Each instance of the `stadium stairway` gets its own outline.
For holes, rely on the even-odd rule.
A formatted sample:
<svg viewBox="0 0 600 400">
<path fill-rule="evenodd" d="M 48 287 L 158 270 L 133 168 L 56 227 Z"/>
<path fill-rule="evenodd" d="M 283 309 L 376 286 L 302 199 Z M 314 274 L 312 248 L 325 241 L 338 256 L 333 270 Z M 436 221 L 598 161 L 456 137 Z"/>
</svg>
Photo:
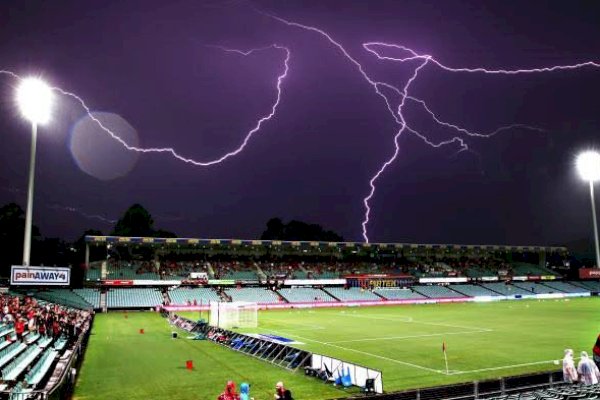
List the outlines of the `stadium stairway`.
<svg viewBox="0 0 600 400">
<path fill-rule="evenodd" d="M 107 295 L 106 291 L 102 291 L 100 294 L 100 307 L 104 313 L 105 312 L 107 311 Z"/>
<path fill-rule="evenodd" d="M 324 288 L 322 290 L 330 296 L 336 300 L 341 302 L 341 299 L 335 296 L 328 290 Z"/>
<path fill-rule="evenodd" d="M 211 264 L 212 263 L 207 263 L 207 269 L 209 277 L 209 278 L 214 279 L 215 275 L 214 269 L 213 268 Z"/>
<path fill-rule="evenodd" d="M 258 263 L 254 263 L 254 265 L 257 271 L 257 275 L 261 281 L 265 281 L 267 280 L 267 276 L 261 268 Z"/>
</svg>

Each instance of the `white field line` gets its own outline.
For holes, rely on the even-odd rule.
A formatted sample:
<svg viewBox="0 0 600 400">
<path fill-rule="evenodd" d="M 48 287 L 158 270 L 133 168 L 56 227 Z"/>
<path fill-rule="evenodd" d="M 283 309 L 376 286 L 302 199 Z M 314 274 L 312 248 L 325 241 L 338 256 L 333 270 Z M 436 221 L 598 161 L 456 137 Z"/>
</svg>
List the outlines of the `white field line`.
<svg viewBox="0 0 600 400">
<path fill-rule="evenodd" d="M 261 320 L 267 320 L 269 323 L 279 325 L 296 325 L 304 327 L 306 327 L 301 329 L 293 328 L 296 330 L 305 331 L 324 330 L 327 328 L 325 327 L 320 325 L 312 324 L 308 324 L 286 320 L 285 322 L 282 321 L 277 319 L 273 319 L 265 318 L 261 317 Z"/>
<path fill-rule="evenodd" d="M 540 361 L 527 363 L 508 365 L 496 367 L 492 367 L 473 370 L 463 371 L 451 371 L 449 375 L 454 375 L 474 373 L 480 372 L 491 371 L 513 368 L 523 367 L 537 365 L 554 363 L 555 360 L 548 360 L 546 361 Z"/>
<path fill-rule="evenodd" d="M 482 332 L 492 332 L 493 330 L 488 328 L 484 328 L 471 326 L 451 325 L 451 324 L 416 321 L 409 317 L 404 317 L 401 319 L 384 317 L 372 316 L 366 316 L 350 314 L 340 314 L 339 315 L 348 317 L 359 318 L 380 320 L 384 320 L 394 322 L 401 322 L 419 324 L 425 325 L 447 327 L 454 328 L 471 330 L 476 329 Z"/>
<path fill-rule="evenodd" d="M 326 342 L 328 344 L 344 343 L 359 342 L 371 341 L 394 340 L 399 340 L 417 338 L 423 338 L 441 336 L 458 335 L 478 333 L 482 333 L 489 332 L 486 330 L 475 330 L 471 331 L 451 332 L 446 332 L 431 334 L 416 335 L 404 336 L 382 337 L 378 338 L 371 338 L 357 339 L 336 341 Z"/>
<path fill-rule="evenodd" d="M 330 343 L 320 341 L 304 337 L 294 334 L 287 332 L 279 331 L 274 331 L 272 332 L 298 338 L 307 341 L 348 351 L 376 358 L 411 367 L 427 371 L 441 374 L 446 375 L 445 371 L 438 370 L 431 368 L 407 362 L 378 355 L 358 350 L 345 347 Z"/>
</svg>

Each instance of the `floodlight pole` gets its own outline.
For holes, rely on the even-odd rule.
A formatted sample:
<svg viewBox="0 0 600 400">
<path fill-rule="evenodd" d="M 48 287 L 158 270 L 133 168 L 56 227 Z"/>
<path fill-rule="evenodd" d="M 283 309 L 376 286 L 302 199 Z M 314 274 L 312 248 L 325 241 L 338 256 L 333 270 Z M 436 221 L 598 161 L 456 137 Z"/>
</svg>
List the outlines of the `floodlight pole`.
<svg viewBox="0 0 600 400">
<path fill-rule="evenodd" d="M 37 132 L 37 122 L 32 122 L 31 152 L 30 156 L 29 175 L 27 202 L 23 252 L 23 266 L 30 266 L 31 245 L 32 223 L 32 213 L 34 189 L 35 167 Z"/>
<path fill-rule="evenodd" d="M 589 183 L 590 187 L 590 192 L 592 211 L 593 223 L 595 242 L 596 267 L 600 269 L 600 251 L 599 238 L 597 222 L 595 203 L 594 194 L 594 181 L 590 179 Z"/>
</svg>

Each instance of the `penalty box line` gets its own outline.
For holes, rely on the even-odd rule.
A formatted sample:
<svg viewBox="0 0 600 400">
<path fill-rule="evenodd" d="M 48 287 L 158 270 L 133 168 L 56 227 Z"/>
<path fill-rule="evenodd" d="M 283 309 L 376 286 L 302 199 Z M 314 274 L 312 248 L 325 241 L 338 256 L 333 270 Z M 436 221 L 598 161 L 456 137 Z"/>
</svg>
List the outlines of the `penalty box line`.
<svg viewBox="0 0 600 400">
<path fill-rule="evenodd" d="M 305 341 L 317 343 L 323 345 L 332 347 L 376 358 L 406 366 L 415 368 L 444 375 L 446 375 L 445 371 L 435 369 L 416 364 L 403 361 L 362 351 L 337 345 L 332 343 L 324 342 L 304 337 L 294 334 L 287 332 L 279 331 L 273 331 L 274 333 L 286 335 L 298 338 Z"/>
<path fill-rule="evenodd" d="M 400 336 L 384 337 L 374 338 L 369 338 L 346 340 L 325 342 L 328 344 L 345 343 L 375 341 L 394 340 L 415 339 L 433 337 L 442 336 L 459 335 L 468 334 L 483 333 L 490 332 L 487 330 L 473 330 L 471 331 L 450 332 L 446 332 L 431 334 L 416 335 Z"/>
<path fill-rule="evenodd" d="M 383 317 L 373 316 L 368 316 L 348 314 L 341 314 L 335 314 L 338 315 L 354 318 L 359 318 L 379 320 L 383 320 L 393 322 L 401 322 L 417 324 L 434 326 L 445 327 L 470 330 L 471 331 L 475 329 L 481 332 L 492 332 L 493 329 L 479 327 L 469 326 L 454 325 L 450 324 L 429 322 L 420 321 L 416 321 L 409 317 L 404 317 L 400 319 L 396 318 Z"/>
</svg>

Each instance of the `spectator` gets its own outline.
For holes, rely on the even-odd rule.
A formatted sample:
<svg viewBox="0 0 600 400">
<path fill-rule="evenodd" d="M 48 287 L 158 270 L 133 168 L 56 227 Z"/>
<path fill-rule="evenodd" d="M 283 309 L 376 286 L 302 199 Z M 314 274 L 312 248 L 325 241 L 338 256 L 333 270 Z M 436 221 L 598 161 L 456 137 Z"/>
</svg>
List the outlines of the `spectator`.
<svg viewBox="0 0 600 400">
<path fill-rule="evenodd" d="M 219 395 L 218 400 L 240 400 L 240 396 L 236 393 L 235 388 L 235 383 L 232 381 L 228 381 L 226 385 L 225 391 Z"/>
<path fill-rule="evenodd" d="M 241 383 L 240 388 L 240 400 L 252 400 L 254 399 L 250 397 L 249 389 L 250 391 L 250 385 L 247 383 Z"/>
<path fill-rule="evenodd" d="M 585 385 L 589 385 L 598 384 L 600 376 L 600 372 L 598 368 L 588 356 L 587 352 L 583 351 L 581 353 L 581 359 L 578 365 L 577 371 L 580 377 L 580 381 Z"/>
<path fill-rule="evenodd" d="M 563 380 L 568 383 L 573 383 L 578 380 L 578 376 L 577 371 L 574 364 L 573 355 L 573 349 L 565 349 L 565 354 L 563 360 Z"/>
<path fill-rule="evenodd" d="M 600 368 L 600 335 L 598 335 L 596 342 L 593 348 L 593 360 L 597 367 Z"/>
<path fill-rule="evenodd" d="M 25 324 L 24 320 L 20 317 L 18 317 L 15 323 L 15 330 L 17 341 L 23 342 L 23 335 L 25 328 Z"/>
<path fill-rule="evenodd" d="M 276 391 L 274 395 L 275 400 L 293 400 L 291 393 L 291 391 L 287 389 L 285 389 L 283 382 L 281 382 L 281 381 L 277 383 L 275 387 Z"/>
</svg>

